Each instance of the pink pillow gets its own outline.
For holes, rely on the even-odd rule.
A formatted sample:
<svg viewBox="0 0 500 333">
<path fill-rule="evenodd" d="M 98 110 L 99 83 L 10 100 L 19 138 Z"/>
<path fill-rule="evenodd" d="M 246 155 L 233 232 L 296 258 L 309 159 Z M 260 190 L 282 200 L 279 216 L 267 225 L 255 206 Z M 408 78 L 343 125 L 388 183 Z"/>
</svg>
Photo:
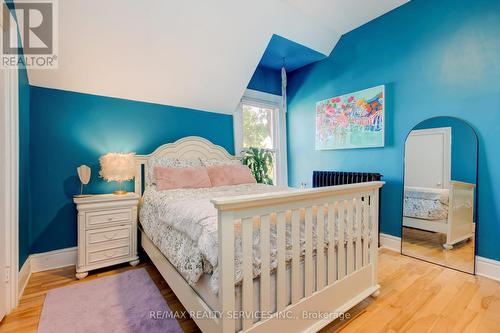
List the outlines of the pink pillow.
<svg viewBox="0 0 500 333">
<path fill-rule="evenodd" d="M 212 186 L 237 185 L 241 184 L 256 183 L 256 181 L 250 170 L 247 166 L 241 165 L 221 165 L 217 166 L 213 166 L 207 167 L 207 170 Z"/>
<path fill-rule="evenodd" d="M 154 167 L 154 177 L 156 186 L 158 190 L 164 190 L 184 188 L 204 188 L 212 186 L 206 168 L 200 167 L 190 167 L 180 168 L 160 167 Z"/>
</svg>

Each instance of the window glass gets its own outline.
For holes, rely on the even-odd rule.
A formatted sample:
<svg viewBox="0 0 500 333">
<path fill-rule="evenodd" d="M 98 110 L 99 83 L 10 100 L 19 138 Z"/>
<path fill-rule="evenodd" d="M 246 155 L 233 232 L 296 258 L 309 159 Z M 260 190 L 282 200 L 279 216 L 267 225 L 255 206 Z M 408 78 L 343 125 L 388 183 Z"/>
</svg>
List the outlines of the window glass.
<svg viewBox="0 0 500 333">
<path fill-rule="evenodd" d="M 243 114 L 243 147 L 248 148 L 252 147 L 270 149 L 274 149 L 273 136 L 273 109 L 267 108 L 263 108 L 246 104 L 243 104 L 242 110 Z"/>
<path fill-rule="evenodd" d="M 267 174 L 271 181 L 274 180 L 276 161 L 276 153 L 274 143 L 273 113 L 275 109 L 256 106 L 255 105 L 243 104 L 242 106 L 243 122 L 243 149 L 254 148 L 259 148 L 267 150 L 260 154 L 271 154 L 272 162 L 267 164 Z"/>
</svg>

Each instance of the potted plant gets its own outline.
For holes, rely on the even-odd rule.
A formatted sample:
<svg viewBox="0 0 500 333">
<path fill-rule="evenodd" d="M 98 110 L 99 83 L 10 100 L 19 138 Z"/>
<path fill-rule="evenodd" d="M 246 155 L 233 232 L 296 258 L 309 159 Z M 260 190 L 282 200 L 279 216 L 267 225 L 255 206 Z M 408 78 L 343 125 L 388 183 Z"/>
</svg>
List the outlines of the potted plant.
<svg viewBox="0 0 500 333">
<path fill-rule="evenodd" d="M 273 169 L 273 152 L 267 149 L 251 147 L 247 149 L 243 152 L 242 163 L 249 167 L 257 182 L 270 185 L 274 185 L 271 177 Z"/>
</svg>

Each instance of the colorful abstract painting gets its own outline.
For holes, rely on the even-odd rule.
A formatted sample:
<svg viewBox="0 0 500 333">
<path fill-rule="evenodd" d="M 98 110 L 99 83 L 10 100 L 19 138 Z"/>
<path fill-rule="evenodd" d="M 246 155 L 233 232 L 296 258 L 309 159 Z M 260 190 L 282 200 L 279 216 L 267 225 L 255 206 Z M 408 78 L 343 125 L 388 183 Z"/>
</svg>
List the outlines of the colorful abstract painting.
<svg viewBox="0 0 500 333">
<path fill-rule="evenodd" d="M 385 101 L 384 99 L 385 90 L 383 85 L 325 100 L 316 103 L 316 150 L 335 149 L 344 149 L 378 147 L 384 147 L 384 141 Z"/>
</svg>

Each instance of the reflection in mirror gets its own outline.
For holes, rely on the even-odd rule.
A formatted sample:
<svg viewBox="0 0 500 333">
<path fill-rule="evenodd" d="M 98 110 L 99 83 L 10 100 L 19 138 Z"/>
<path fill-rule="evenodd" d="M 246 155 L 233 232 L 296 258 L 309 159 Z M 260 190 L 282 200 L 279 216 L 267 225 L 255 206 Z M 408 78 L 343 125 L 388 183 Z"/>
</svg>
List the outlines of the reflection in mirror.
<svg viewBox="0 0 500 333">
<path fill-rule="evenodd" d="M 470 273 L 475 273 L 475 217 L 478 146 L 476 133 L 472 127 L 460 119 L 449 117 L 435 117 L 418 124 L 409 134 L 405 144 L 405 165 L 402 231 L 402 253 L 414 257 Z"/>
</svg>

